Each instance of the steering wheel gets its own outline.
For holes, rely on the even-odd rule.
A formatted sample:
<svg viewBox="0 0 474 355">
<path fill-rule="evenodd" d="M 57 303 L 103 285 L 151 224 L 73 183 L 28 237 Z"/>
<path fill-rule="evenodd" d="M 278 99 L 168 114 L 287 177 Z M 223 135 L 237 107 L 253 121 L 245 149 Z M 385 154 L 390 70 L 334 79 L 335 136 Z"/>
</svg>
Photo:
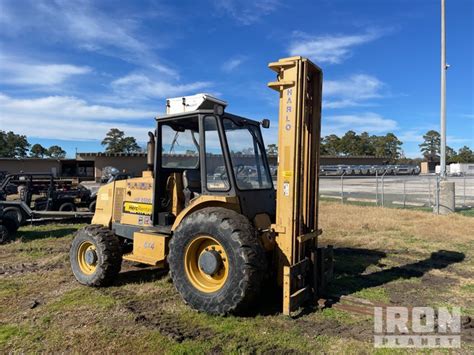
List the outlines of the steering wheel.
<svg viewBox="0 0 474 355">
<path fill-rule="evenodd" d="M 235 167 L 235 172 L 236 176 L 243 172 L 245 170 L 245 166 L 241 164 L 237 164 Z"/>
</svg>

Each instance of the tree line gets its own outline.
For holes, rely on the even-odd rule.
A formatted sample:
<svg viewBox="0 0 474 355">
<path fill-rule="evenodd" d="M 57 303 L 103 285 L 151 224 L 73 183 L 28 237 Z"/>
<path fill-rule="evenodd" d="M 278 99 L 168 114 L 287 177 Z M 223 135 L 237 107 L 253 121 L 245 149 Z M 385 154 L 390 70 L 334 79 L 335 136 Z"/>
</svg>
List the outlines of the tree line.
<svg viewBox="0 0 474 355">
<path fill-rule="evenodd" d="M 5 158 L 24 158 L 28 157 L 33 158 L 48 158 L 61 159 L 66 157 L 66 151 L 61 147 L 57 145 L 53 145 L 47 148 L 38 143 L 31 145 L 25 135 L 19 135 L 11 131 L 7 132 L 0 129 L 0 157 Z M 134 137 L 129 137 L 125 136 L 124 132 L 116 128 L 112 128 L 107 134 L 101 144 L 106 147 L 106 153 L 126 153 L 139 152 L 143 151 L 137 143 Z"/>
<path fill-rule="evenodd" d="M 413 163 L 418 164 L 422 159 L 418 158 L 414 159 L 406 158 L 403 153 L 402 148 L 403 142 L 401 142 L 395 134 L 391 133 L 384 135 L 370 135 L 366 132 L 359 134 L 350 130 L 340 137 L 336 133 L 322 137 L 320 145 L 320 151 L 321 155 L 336 156 L 363 156 L 386 157 L 393 163 Z M 440 147 L 440 135 L 438 131 L 430 130 L 423 137 L 423 142 L 419 144 L 420 152 L 424 159 L 430 161 L 439 161 Z M 461 147 L 457 152 L 448 145 L 446 149 L 447 163 L 474 163 L 474 152 L 467 146 Z M 267 154 L 275 157 L 278 153 L 278 148 L 276 144 L 269 144 L 267 147 Z"/>
<path fill-rule="evenodd" d="M 11 131 L 8 132 L 0 130 L 0 157 L 9 158 L 24 158 L 29 156 L 36 158 L 53 158 L 60 159 L 66 157 L 66 152 L 59 145 L 53 145 L 48 148 L 43 147 L 41 144 L 37 144 L 31 145 L 28 141 L 26 135 L 18 135 Z"/>
<path fill-rule="evenodd" d="M 423 137 L 423 143 L 419 144 L 420 150 L 426 160 L 431 161 L 440 161 L 441 139 L 439 132 L 433 130 L 429 130 Z M 462 146 L 457 152 L 452 148 L 446 145 L 446 159 L 447 163 L 474 163 L 474 152 L 467 146 Z"/>
<path fill-rule="evenodd" d="M 370 135 L 366 132 L 359 134 L 351 130 L 340 137 L 334 134 L 326 136 L 321 139 L 320 149 L 321 155 L 340 156 L 363 156 L 386 157 L 392 162 L 417 163 L 420 159 L 408 159 L 403 156 L 402 143 L 395 134 L 391 133 L 384 135 Z M 13 158 L 23 158 L 27 157 L 40 158 L 53 158 L 60 159 L 66 157 L 66 153 L 59 145 L 54 145 L 47 148 L 38 143 L 31 146 L 26 136 L 0 130 L 0 157 Z M 134 137 L 126 136 L 124 132 L 116 128 L 111 128 L 101 143 L 105 148 L 106 153 L 130 153 L 143 152 L 143 149 L 139 146 Z M 440 134 L 436 131 L 430 129 L 423 137 L 423 142 L 419 144 L 421 154 L 427 161 L 439 161 L 440 147 Z M 447 163 L 469 163 L 474 162 L 474 153 L 467 145 L 456 151 L 450 147 L 446 147 Z M 268 156 L 276 156 L 278 152 L 277 144 L 268 144 L 267 149 Z"/>
</svg>

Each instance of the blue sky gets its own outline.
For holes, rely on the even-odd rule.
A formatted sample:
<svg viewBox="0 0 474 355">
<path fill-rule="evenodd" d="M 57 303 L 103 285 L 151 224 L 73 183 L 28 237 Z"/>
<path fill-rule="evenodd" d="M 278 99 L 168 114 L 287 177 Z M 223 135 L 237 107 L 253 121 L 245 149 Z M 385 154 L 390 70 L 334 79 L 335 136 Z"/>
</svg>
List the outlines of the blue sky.
<svg viewBox="0 0 474 355">
<path fill-rule="evenodd" d="M 109 128 L 118 127 L 142 142 L 146 140 L 146 132 L 154 127 L 154 116 L 164 112 L 165 98 L 203 92 L 214 94 L 230 103 L 227 111 L 257 119 L 270 118 L 274 126 L 264 134 L 267 144 L 276 142 L 278 109 L 278 95 L 265 85 L 274 79 L 274 73 L 267 68 L 267 63 L 291 55 L 306 55 L 324 70 L 323 134 L 342 134 L 349 129 L 377 134 L 393 132 L 404 142 L 403 151 L 409 157 L 419 156 L 418 145 L 423 134 L 430 129 L 439 130 L 440 0 L 331 0 L 297 1 L 263 0 L 144 1 L 0 0 L 0 129 L 28 135 L 30 143 L 59 144 L 73 157 L 76 147 L 79 152 L 102 150 L 100 142 Z M 474 0 L 447 0 L 447 56 L 449 65 L 447 91 L 448 145 L 456 149 L 464 145 L 474 147 Z"/>
</svg>

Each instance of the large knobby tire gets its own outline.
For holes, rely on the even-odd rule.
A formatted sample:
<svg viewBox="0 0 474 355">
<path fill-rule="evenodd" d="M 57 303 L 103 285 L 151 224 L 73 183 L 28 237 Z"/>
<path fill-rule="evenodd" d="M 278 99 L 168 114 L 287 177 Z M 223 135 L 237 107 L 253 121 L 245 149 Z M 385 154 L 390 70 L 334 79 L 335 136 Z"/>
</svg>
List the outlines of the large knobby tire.
<svg viewBox="0 0 474 355">
<path fill-rule="evenodd" d="M 116 235 L 106 227 L 98 225 L 91 225 L 83 228 L 78 231 L 75 236 L 70 249 L 70 262 L 73 273 L 79 283 L 89 286 L 105 286 L 111 284 L 115 279 L 121 268 L 122 258 L 122 252 L 120 242 Z"/>
<path fill-rule="evenodd" d="M 185 218 L 175 231 L 169 246 L 168 262 L 170 267 L 170 274 L 176 288 L 186 303 L 198 310 L 212 314 L 223 315 L 230 313 L 240 313 L 246 311 L 254 302 L 259 295 L 266 268 L 265 253 L 260 241 L 257 237 L 254 229 L 247 218 L 233 211 L 224 208 L 212 207 L 195 212 Z M 207 274 L 201 266 L 202 255 L 212 253 L 222 258 L 217 269 L 208 272 L 213 274 Z"/>
</svg>

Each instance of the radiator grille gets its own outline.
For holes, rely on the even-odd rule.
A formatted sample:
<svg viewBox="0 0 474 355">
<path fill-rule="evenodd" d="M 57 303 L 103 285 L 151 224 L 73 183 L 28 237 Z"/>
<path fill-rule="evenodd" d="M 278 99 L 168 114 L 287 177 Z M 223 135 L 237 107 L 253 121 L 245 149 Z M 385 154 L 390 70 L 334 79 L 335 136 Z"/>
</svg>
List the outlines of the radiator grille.
<svg viewBox="0 0 474 355">
<path fill-rule="evenodd" d="M 120 222 L 122 216 L 123 204 L 124 198 L 125 188 L 116 188 L 115 191 L 116 197 L 115 195 L 114 204 L 114 222 Z"/>
</svg>

